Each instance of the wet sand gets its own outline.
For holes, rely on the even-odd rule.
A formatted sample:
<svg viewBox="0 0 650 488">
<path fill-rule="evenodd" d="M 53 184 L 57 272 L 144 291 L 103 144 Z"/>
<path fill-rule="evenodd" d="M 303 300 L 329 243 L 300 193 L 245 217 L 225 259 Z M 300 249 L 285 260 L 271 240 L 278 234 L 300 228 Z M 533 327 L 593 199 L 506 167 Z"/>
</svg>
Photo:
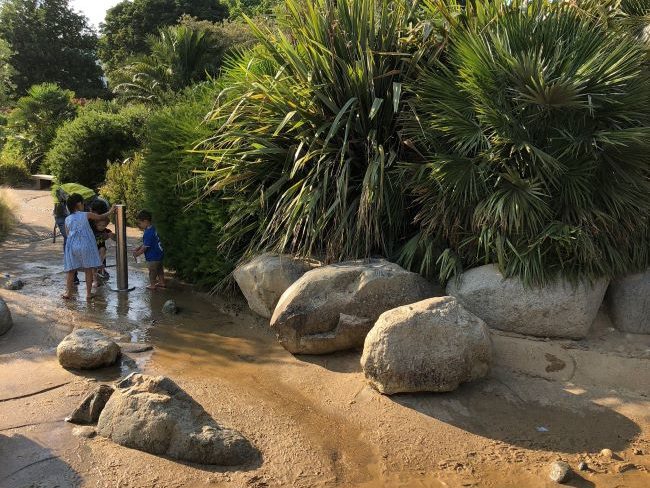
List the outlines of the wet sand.
<svg viewBox="0 0 650 488">
<path fill-rule="evenodd" d="M 0 245 L 0 272 L 23 278 L 28 284 L 18 292 L 0 291 L 14 314 L 15 327 L 0 340 L 0 487 L 330 487 L 552 487 L 546 468 L 551 461 L 563 458 L 574 467 L 584 459 L 593 470 L 578 473 L 567 485 L 578 487 L 650 487 L 650 392 L 615 388 L 611 377 L 563 376 L 557 357 L 544 364 L 520 368 L 497 366 L 488 380 L 464 386 L 452 393 L 382 396 L 367 386 L 360 368 L 358 350 L 324 356 L 293 356 L 278 345 L 265 320 L 252 314 L 239 297 L 207 296 L 175 282 L 168 291 L 146 292 L 143 269 L 133 265 L 129 279 L 136 289 L 126 296 L 103 289 L 95 303 L 60 301 L 63 282 L 60 241 L 41 240 L 50 231 L 49 198 L 44 192 L 16 190 L 22 222 L 8 241 Z M 261 459 L 239 468 L 208 467 L 178 462 L 122 447 L 102 438 L 85 439 L 72 435 L 74 426 L 62 421 L 96 383 L 112 381 L 132 371 L 169 376 L 195 398 L 218 422 L 243 432 L 261 452 Z M 96 327 L 125 343 L 152 344 L 152 351 L 125 354 L 119 366 L 81 374 L 64 370 L 56 361 L 55 347 L 74 327 Z M 631 376 L 649 373 L 650 345 L 642 340 L 611 335 L 576 344 L 607 360 L 637 361 L 640 369 L 628 371 Z M 160 313 L 166 299 L 175 298 L 181 313 L 171 318 Z M 597 454 L 605 447 L 615 452 L 617 459 L 607 460 Z"/>
</svg>

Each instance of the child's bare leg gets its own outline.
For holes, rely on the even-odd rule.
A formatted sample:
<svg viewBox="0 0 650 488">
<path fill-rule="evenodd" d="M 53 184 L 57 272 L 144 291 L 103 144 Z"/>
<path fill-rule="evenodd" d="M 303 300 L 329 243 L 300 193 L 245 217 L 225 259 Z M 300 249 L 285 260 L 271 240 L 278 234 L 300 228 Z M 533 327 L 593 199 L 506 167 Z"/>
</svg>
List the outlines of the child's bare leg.
<svg viewBox="0 0 650 488">
<path fill-rule="evenodd" d="M 164 267 L 161 262 L 158 272 L 158 283 L 157 283 L 159 287 L 164 288 L 166 287 L 165 278 Z"/>
<path fill-rule="evenodd" d="M 104 266 L 104 262 L 106 258 L 106 254 L 107 252 L 105 247 L 101 247 L 100 249 L 99 247 L 99 252 L 101 260 L 101 264 L 99 270 L 103 272 L 105 268 Z"/>
<path fill-rule="evenodd" d="M 148 268 L 149 280 L 149 285 L 146 287 L 151 290 L 156 289 L 158 271 L 157 270 L 156 263 L 154 262 L 148 262 L 147 264 Z"/>
<path fill-rule="evenodd" d="M 84 269 L 86 282 L 87 298 L 88 299 L 92 298 L 92 289 L 94 280 L 94 276 L 95 272 L 94 268 L 86 268 L 88 269 Z"/>
<path fill-rule="evenodd" d="M 67 299 L 71 298 L 73 292 L 74 286 L 74 271 L 70 271 L 66 273 L 66 291 L 64 295 L 61 296 L 65 299 Z"/>
</svg>

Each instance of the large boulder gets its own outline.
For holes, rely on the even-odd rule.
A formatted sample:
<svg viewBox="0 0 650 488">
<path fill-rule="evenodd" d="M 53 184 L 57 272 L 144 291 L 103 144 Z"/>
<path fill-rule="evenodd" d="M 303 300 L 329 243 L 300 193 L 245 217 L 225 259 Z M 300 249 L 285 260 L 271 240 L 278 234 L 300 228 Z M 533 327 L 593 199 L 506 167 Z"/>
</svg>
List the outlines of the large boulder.
<svg viewBox="0 0 650 488">
<path fill-rule="evenodd" d="M 322 354 L 362 346 L 366 335 L 380 314 L 387 310 L 435 296 L 435 288 L 418 274 L 409 272 L 397 265 L 383 260 L 353 261 L 318 268 L 308 272 L 286 290 L 280 299 L 271 319 L 271 326 L 275 331 L 281 344 L 291 353 Z"/>
<path fill-rule="evenodd" d="M 64 368 L 73 369 L 92 369 L 109 366 L 115 363 L 120 354 L 120 347 L 111 339 L 98 331 L 91 329 L 77 329 L 63 339 L 57 348 L 57 356 L 60 363 Z"/>
<path fill-rule="evenodd" d="M 607 301 L 611 320 L 618 329 L 625 332 L 641 334 L 650 334 L 650 268 L 644 272 L 628 275 L 612 281 L 607 292 Z"/>
<path fill-rule="evenodd" d="M 385 394 L 428 391 L 433 392 L 453 391 L 462 383 L 485 377 L 489 372 L 491 360 L 491 344 L 488 328 L 482 320 L 466 310 L 453 297 L 445 296 L 425 300 L 393 309 L 383 313 L 366 337 L 361 362 L 366 378 L 376 389 Z"/>
<path fill-rule="evenodd" d="M 518 278 L 504 278 L 495 265 L 486 265 L 471 269 L 461 275 L 459 284 L 452 280 L 447 287 L 448 294 L 454 296 L 470 311 L 485 321 L 489 327 L 522 334 L 543 337 L 556 337 L 580 339 L 586 336 L 597 314 L 607 287 L 607 282 L 603 280 L 596 282 L 593 286 L 583 282 L 574 286 L 561 279 L 547 286 L 533 288 L 525 287 Z"/>
<path fill-rule="evenodd" d="M 2 335 L 9 331 L 13 325 L 13 321 L 11 313 L 7 305 L 4 300 L 0 297 L 0 335 Z"/>
<path fill-rule="evenodd" d="M 251 310 L 266 318 L 271 317 L 277 303 L 284 291 L 288 288 L 306 272 L 315 267 L 313 263 L 284 255 L 265 254 L 255 257 L 250 261 L 236 268 L 233 275 L 237 283 L 245 297 Z"/>
<path fill-rule="evenodd" d="M 257 456 L 257 452 L 240 433 L 220 426 L 206 413 L 204 409 L 170 379 L 161 376 L 156 377 L 133 373 L 117 384 L 116 389 L 106 404 L 100 415 L 97 427 L 97 433 L 123 446 L 188 462 L 213 465 L 238 465 L 248 463 Z"/>
</svg>

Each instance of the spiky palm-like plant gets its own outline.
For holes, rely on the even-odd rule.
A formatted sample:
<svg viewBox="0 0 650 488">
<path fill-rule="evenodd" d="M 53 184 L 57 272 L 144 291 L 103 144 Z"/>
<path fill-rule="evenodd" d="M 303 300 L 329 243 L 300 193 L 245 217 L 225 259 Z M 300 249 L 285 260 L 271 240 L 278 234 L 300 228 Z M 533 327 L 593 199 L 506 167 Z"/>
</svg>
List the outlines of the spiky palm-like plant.
<svg viewBox="0 0 650 488">
<path fill-rule="evenodd" d="M 529 284 L 543 283 L 560 275 L 572 279 L 608 277 L 649 265 L 650 160 L 650 80 L 645 66 L 647 53 L 633 37 L 609 30 L 566 5 L 533 1 L 497 1 L 468 13 L 453 29 L 446 64 L 426 72 L 414 87 L 413 118 L 408 131 L 423 155 L 423 161 L 404 165 L 417 198 L 422 233 L 405 248 L 404 260 L 409 261 L 419 244 L 429 247 L 442 240 L 449 247 L 439 262 L 444 280 L 465 267 L 496 261 L 507 275 L 517 275 Z"/>
<path fill-rule="evenodd" d="M 194 83 L 205 79 L 210 72 L 215 73 L 216 67 L 212 65 L 216 54 L 217 44 L 207 31 L 182 25 L 161 28 L 159 35 L 150 39 L 151 54 L 144 56 L 139 56 L 110 75 L 115 86 L 114 91 L 122 99 L 147 103 L 162 103 L 170 92 L 177 92 Z"/>
<path fill-rule="evenodd" d="M 367 256 L 373 253 L 388 255 L 394 252 L 407 226 L 402 190 L 392 173 L 403 149 L 398 132 L 401 114 L 405 107 L 402 91 L 403 83 L 414 78 L 426 53 L 426 60 L 433 60 L 438 42 L 423 24 L 417 22 L 414 3 L 406 0 L 352 0 L 344 2 L 286 0 L 286 14 L 279 19 L 277 32 L 253 27 L 262 46 L 254 61 L 233 71 L 219 105 L 212 116 L 220 128 L 206 144 L 205 155 L 213 161 L 213 169 L 205 174 L 210 188 L 246 202 L 248 209 L 237 213 L 228 225 L 229 233 L 224 244 L 229 245 L 245 236 L 248 252 L 268 249 L 315 255 L 334 260 Z"/>
</svg>

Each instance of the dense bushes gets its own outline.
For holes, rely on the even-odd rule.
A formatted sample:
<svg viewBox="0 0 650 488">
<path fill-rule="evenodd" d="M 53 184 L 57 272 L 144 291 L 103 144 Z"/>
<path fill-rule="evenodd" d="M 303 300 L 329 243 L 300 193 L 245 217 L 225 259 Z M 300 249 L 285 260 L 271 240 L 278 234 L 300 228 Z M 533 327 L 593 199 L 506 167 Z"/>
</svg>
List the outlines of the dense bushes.
<svg viewBox="0 0 650 488">
<path fill-rule="evenodd" d="M 538 1 L 523 5 L 496 2 L 494 7 L 460 23 L 452 33 L 445 65 L 425 72 L 414 89 L 415 97 L 408 136 L 415 140 L 424 162 L 408 165 L 417 200 L 423 243 L 431 244 L 443 239 L 449 248 L 441 263 L 445 279 L 462 265 L 469 267 L 488 262 L 497 262 L 507 275 L 518 275 L 528 283 L 542 283 L 560 274 L 573 279 L 612 276 L 648 266 L 650 245 L 647 220 L 650 212 L 650 83 L 644 50 L 633 38 L 604 28 L 569 8 L 545 6 Z"/>
<path fill-rule="evenodd" d="M 20 159 L 13 157 L 6 160 L 3 158 L 4 154 L 0 154 L 0 185 L 16 186 L 29 180 L 30 176 L 30 172 L 24 162 Z"/>
<path fill-rule="evenodd" d="M 227 218 L 227 203 L 220 200 L 214 195 L 203 199 L 197 204 L 192 204 L 203 195 L 203 188 L 197 181 L 193 171 L 207 169 L 202 155 L 188 151 L 214 131 L 214 125 L 203 120 L 212 105 L 216 89 L 209 85 L 197 89 L 185 96 L 174 106 L 163 108 L 152 116 L 148 124 L 148 142 L 143 174 L 147 208 L 153 213 L 156 227 L 165 248 L 166 265 L 175 269 L 179 277 L 207 286 L 216 285 L 230 272 L 232 265 L 231 254 L 219 248 L 222 238 L 222 228 Z"/>
<path fill-rule="evenodd" d="M 135 155 L 121 162 L 116 162 L 109 164 L 107 169 L 105 183 L 100 189 L 100 194 L 105 197 L 112 203 L 118 203 L 126 205 L 127 213 L 127 218 L 129 225 L 135 226 L 137 213 L 143 208 L 144 202 L 144 196 L 142 172 L 143 160 L 141 153 L 136 153 Z"/>
<path fill-rule="evenodd" d="M 404 147 L 399 137 L 400 115 L 407 107 L 403 94 L 403 84 L 413 79 L 422 63 L 435 60 L 436 39 L 426 35 L 427 25 L 417 21 L 411 2 L 364 0 L 344 2 L 286 0 L 287 13 L 279 19 L 278 30 L 254 29 L 262 48 L 257 50 L 254 60 L 231 68 L 224 83 L 227 89 L 212 117 L 219 128 L 206 144 L 205 154 L 213 161 L 213 168 L 206 175 L 212 188 L 248 204 L 248 208 L 234 215 L 224 239 L 225 246 L 246 244 L 248 254 L 266 249 L 318 256 L 328 260 L 362 257 L 375 253 L 392 256 L 408 233 L 409 220 L 402 190 L 392 170 L 403 155 Z M 247 235 L 252 228 L 255 236 Z"/>
<path fill-rule="evenodd" d="M 82 112 L 77 118 L 60 128 L 45 161 L 46 168 L 61 182 L 75 182 L 93 188 L 98 187 L 104 180 L 108 161 L 118 161 L 130 156 L 141 145 L 142 133 L 148 112 L 140 106 L 134 106 L 125 109 L 116 114 L 94 109 Z"/>
<path fill-rule="evenodd" d="M 24 161 L 31 172 L 37 172 L 44 157 L 49 148 L 58 128 L 65 122 L 75 117 L 77 109 L 73 103 L 74 92 L 68 90 L 64 90 L 51 83 L 46 83 L 32 86 L 25 97 L 20 98 L 15 107 L 10 113 L 7 119 L 7 138 L 4 149 L 4 161 L 12 158 Z"/>
</svg>

